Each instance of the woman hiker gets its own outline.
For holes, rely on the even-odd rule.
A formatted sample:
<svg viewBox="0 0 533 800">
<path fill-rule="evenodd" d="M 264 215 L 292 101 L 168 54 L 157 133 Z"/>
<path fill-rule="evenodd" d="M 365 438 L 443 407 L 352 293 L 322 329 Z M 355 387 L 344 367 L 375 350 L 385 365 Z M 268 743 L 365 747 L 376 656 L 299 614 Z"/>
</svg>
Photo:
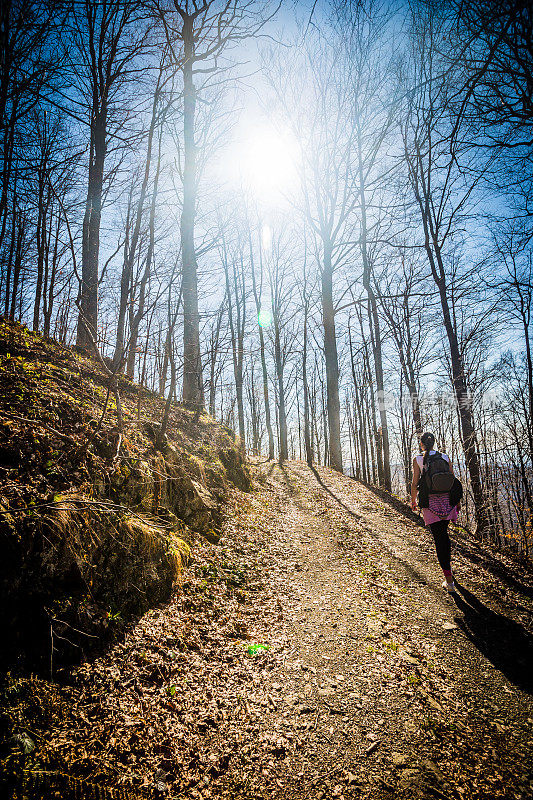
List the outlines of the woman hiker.
<svg viewBox="0 0 533 800">
<path fill-rule="evenodd" d="M 453 505 L 454 499 L 450 500 L 450 492 L 432 494 L 425 487 L 420 485 L 420 478 L 428 468 L 428 459 L 434 455 L 439 455 L 449 466 L 449 470 L 441 463 L 445 470 L 453 476 L 453 469 L 448 456 L 444 453 L 440 454 L 434 449 L 435 439 L 433 434 L 427 432 L 422 435 L 420 442 L 422 453 L 413 460 L 413 477 L 411 491 L 411 506 L 414 511 L 417 507 L 417 491 L 419 495 L 419 505 L 422 509 L 424 522 L 430 529 L 434 539 L 438 561 L 443 571 L 445 579 L 443 586 L 451 593 L 456 592 L 451 567 L 451 545 L 448 530 L 449 521 L 456 522 L 460 508 L 460 501 Z"/>
</svg>

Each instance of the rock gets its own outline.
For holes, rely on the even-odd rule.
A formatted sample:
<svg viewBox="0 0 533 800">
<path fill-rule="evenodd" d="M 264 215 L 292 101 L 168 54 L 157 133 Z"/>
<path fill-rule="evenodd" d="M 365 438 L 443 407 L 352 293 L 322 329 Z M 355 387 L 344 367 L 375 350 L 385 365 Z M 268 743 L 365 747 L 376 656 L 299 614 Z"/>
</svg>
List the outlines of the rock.
<svg viewBox="0 0 533 800">
<path fill-rule="evenodd" d="M 14 745 L 18 746 L 22 751 L 24 755 L 28 755 L 35 750 L 35 744 L 31 738 L 27 733 L 23 732 L 23 733 L 14 735 L 12 740 Z"/>
<path fill-rule="evenodd" d="M 407 765 L 407 759 L 405 755 L 401 753 L 397 752 L 392 752 L 392 762 L 394 767 L 398 768 Z"/>
<path fill-rule="evenodd" d="M 419 781 L 421 773 L 418 769 L 405 769 L 402 773 L 401 777 L 399 781 L 398 786 L 401 790 L 411 788 L 416 785 Z"/>
<path fill-rule="evenodd" d="M 438 766 L 435 762 L 428 759 L 421 760 L 421 767 L 427 772 L 431 774 L 440 781 L 443 781 L 444 777 L 443 774 Z"/>
<path fill-rule="evenodd" d="M 212 530 L 218 510 L 218 504 L 209 490 L 193 479 L 185 477 L 178 481 L 178 485 L 173 492 L 173 497 L 175 504 L 174 511 L 190 528 L 204 534 L 209 540 L 213 539 L 213 543 L 218 543 L 218 537 Z"/>
<path fill-rule="evenodd" d="M 226 471 L 228 479 L 234 483 L 237 487 L 243 491 L 250 491 L 252 483 L 248 469 L 244 463 L 243 455 L 236 447 L 218 450 L 218 455 Z"/>
<path fill-rule="evenodd" d="M 443 630 L 451 631 L 457 629 L 458 626 L 452 623 L 448 622 L 444 622 L 442 625 Z"/>
</svg>

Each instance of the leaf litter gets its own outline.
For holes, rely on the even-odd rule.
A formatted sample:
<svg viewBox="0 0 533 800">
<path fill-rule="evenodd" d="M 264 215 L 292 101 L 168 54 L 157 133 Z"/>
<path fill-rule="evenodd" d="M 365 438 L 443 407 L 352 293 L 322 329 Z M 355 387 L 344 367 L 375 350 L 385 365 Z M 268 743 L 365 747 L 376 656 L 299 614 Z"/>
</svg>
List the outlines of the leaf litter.
<svg viewBox="0 0 533 800">
<path fill-rule="evenodd" d="M 90 780 L 103 787 L 125 787 L 137 797 L 243 798 L 462 798 L 472 800 L 531 797 L 531 735 L 533 711 L 530 695 L 518 687 L 507 688 L 507 678 L 477 649 L 464 632 L 457 607 L 437 590 L 437 570 L 419 528 L 397 525 L 397 512 L 385 514 L 365 488 L 326 469 L 320 475 L 343 505 L 322 490 L 304 465 L 296 462 L 279 469 L 275 464 L 257 466 L 256 492 L 248 497 L 234 491 L 218 546 L 199 539 L 193 546 L 194 558 L 172 602 L 149 612 L 108 653 L 71 671 L 70 685 L 56 686 L 34 678 L 33 695 L 18 698 L 21 727 L 31 725 L 38 745 L 28 756 L 34 766 Z M 469 562 L 463 558 L 460 569 L 473 586 Z M 443 616 L 455 628 L 453 636 L 442 628 Z M 424 579 L 413 581 L 413 569 L 424 570 Z"/>
</svg>

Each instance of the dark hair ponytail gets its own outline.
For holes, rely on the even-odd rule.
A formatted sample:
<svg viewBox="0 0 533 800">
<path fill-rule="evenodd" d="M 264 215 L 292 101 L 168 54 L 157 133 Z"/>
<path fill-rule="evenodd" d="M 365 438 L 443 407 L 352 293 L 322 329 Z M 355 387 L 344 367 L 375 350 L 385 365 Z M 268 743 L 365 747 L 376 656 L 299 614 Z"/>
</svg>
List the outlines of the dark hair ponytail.
<svg viewBox="0 0 533 800">
<path fill-rule="evenodd" d="M 421 437 L 420 441 L 425 447 L 425 451 L 423 459 L 423 464 L 425 465 L 429 456 L 429 454 L 435 443 L 435 437 L 432 433 L 426 432 Z"/>
</svg>

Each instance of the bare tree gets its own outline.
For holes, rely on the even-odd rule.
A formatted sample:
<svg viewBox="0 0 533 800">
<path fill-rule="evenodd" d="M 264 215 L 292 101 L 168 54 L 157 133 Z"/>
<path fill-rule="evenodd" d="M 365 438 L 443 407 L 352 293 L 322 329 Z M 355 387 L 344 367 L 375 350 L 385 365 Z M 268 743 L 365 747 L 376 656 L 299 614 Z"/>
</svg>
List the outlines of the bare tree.
<svg viewBox="0 0 533 800">
<path fill-rule="evenodd" d="M 260 231 L 259 240 L 259 275 L 257 278 L 256 274 L 254 250 L 251 230 L 249 230 L 249 241 L 252 285 L 258 322 L 258 328 L 260 351 L 264 407 L 265 411 L 265 422 L 268 438 L 268 460 L 274 460 L 274 438 L 271 420 L 268 380 L 268 373 L 266 361 L 265 344 L 265 340 L 261 315 L 262 311 L 263 279 L 263 259 L 262 236 L 263 231 Z"/>
<path fill-rule="evenodd" d="M 221 233 L 221 258 L 224 270 L 226 291 L 226 302 L 231 339 L 233 362 L 239 429 L 240 445 L 244 453 L 246 446 L 246 432 L 244 406 L 243 379 L 244 375 L 244 341 L 246 325 L 247 295 L 243 250 L 246 244 L 238 240 L 230 253 L 225 235 Z"/>
<path fill-rule="evenodd" d="M 160 9 L 161 19 L 166 31 L 167 39 L 183 77 L 183 167 L 182 171 L 183 197 L 180 229 L 183 266 L 183 345 L 184 361 L 183 384 L 183 402 L 194 408 L 203 408 L 204 400 L 200 344 L 197 255 L 195 241 L 195 227 L 199 172 L 196 142 L 196 112 L 199 90 L 195 83 L 196 76 L 222 76 L 219 60 L 235 43 L 253 35 L 257 35 L 269 17 L 263 16 L 253 0 L 205 0 L 199 3 L 194 0 L 174 0 L 174 8 L 181 21 L 177 29 L 167 13 Z M 179 55 L 175 49 L 180 46 Z"/>
<path fill-rule="evenodd" d="M 435 41 L 434 17 L 429 13 L 422 19 L 417 20 L 412 69 L 417 90 L 410 95 L 408 112 L 402 127 L 404 158 L 424 237 L 424 247 L 433 280 L 438 291 L 443 323 L 449 347 L 453 386 L 459 415 L 462 442 L 474 499 L 477 525 L 480 532 L 487 526 L 486 501 L 484 494 L 471 396 L 457 329 L 451 307 L 449 289 L 449 246 L 452 235 L 469 210 L 469 206 L 481 178 L 480 170 L 468 170 L 468 159 L 472 158 L 461 134 L 461 119 L 449 119 L 452 112 L 449 99 L 453 87 L 452 76 L 440 74 L 435 63 L 437 48 Z"/>
<path fill-rule="evenodd" d="M 294 290 L 293 277 L 291 273 L 290 254 L 287 244 L 287 235 L 282 231 L 272 236 L 270 248 L 265 264 L 268 274 L 270 292 L 272 320 L 271 333 L 276 376 L 277 400 L 277 410 L 279 437 L 279 459 L 280 463 L 287 460 L 289 456 L 288 443 L 287 394 L 286 367 L 293 348 L 295 333 L 293 322 L 289 311 Z"/>
<path fill-rule="evenodd" d="M 286 55 L 279 59 L 275 74 L 271 74 L 271 82 L 287 120 L 297 140 L 306 144 L 301 148 L 300 171 L 302 201 L 297 205 L 316 241 L 317 264 L 320 276 L 323 336 L 326 371 L 327 415 L 330 465 L 342 473 L 343 465 L 340 427 L 339 364 L 335 318 L 334 275 L 346 256 L 347 240 L 352 238 L 352 214 L 356 204 L 353 188 L 352 170 L 354 154 L 355 132 L 350 115 L 351 89 L 346 62 L 338 52 L 333 52 L 323 37 L 317 36 L 306 44 L 301 56 L 297 54 L 294 64 L 287 70 Z M 302 94 L 302 78 L 306 93 Z"/>
<path fill-rule="evenodd" d="M 401 369 L 402 380 L 410 399 L 415 433 L 418 438 L 422 437 L 423 429 L 420 396 L 420 377 L 422 364 L 428 362 L 431 339 L 427 336 L 428 324 L 428 292 L 421 290 L 420 265 L 418 260 L 408 257 L 405 251 L 400 253 L 400 265 L 397 272 L 386 271 L 380 276 L 377 294 L 381 313 L 386 323 L 389 335 L 393 340 Z"/>
<path fill-rule="evenodd" d="M 504 185 L 519 217 L 531 220 L 532 215 L 531 204 L 533 197 L 533 11 L 528 0 L 476 0 L 466 3 L 456 0 L 443 10 L 443 19 L 446 35 L 441 33 L 442 50 L 446 53 L 452 67 L 459 62 L 462 66 L 462 84 L 457 98 L 461 113 L 474 119 L 476 134 L 472 142 L 475 147 L 494 150 L 498 157 L 493 181 L 498 191 Z"/>
<path fill-rule="evenodd" d="M 53 46 L 53 38 L 65 15 L 51 4 L 22 0 L 5 0 L 0 7 L 0 249 L 2 246 L 8 225 L 9 199 L 18 146 L 24 147 L 28 132 L 23 126 L 43 97 L 49 95 L 53 77 L 62 65 Z"/>
<path fill-rule="evenodd" d="M 100 232 L 106 161 L 110 139 L 115 142 L 123 140 L 121 134 L 127 121 L 127 115 L 117 113 L 116 100 L 136 75 L 132 65 L 145 48 L 147 28 L 143 21 L 143 12 L 139 0 L 111 0 L 105 3 L 94 3 L 90 0 L 85 0 L 80 4 L 74 4 L 70 19 L 70 38 L 64 43 L 72 79 L 79 95 L 77 101 L 86 112 L 89 131 L 87 187 L 82 232 L 82 263 L 77 334 L 77 345 L 90 351 L 93 340 L 98 340 L 98 300 Z"/>
<path fill-rule="evenodd" d="M 533 459 L 533 359 L 531 337 L 533 290 L 533 254 L 530 247 L 527 247 L 527 230 L 524 225 L 511 224 L 502 230 L 498 230 L 494 238 L 494 246 L 497 259 L 498 278 L 488 280 L 489 287 L 498 292 L 498 308 L 519 324 L 523 340 L 525 359 L 525 373 L 528 399 L 524 409 L 524 415 L 530 454 Z M 505 266 L 505 271 L 500 269 Z"/>
</svg>

